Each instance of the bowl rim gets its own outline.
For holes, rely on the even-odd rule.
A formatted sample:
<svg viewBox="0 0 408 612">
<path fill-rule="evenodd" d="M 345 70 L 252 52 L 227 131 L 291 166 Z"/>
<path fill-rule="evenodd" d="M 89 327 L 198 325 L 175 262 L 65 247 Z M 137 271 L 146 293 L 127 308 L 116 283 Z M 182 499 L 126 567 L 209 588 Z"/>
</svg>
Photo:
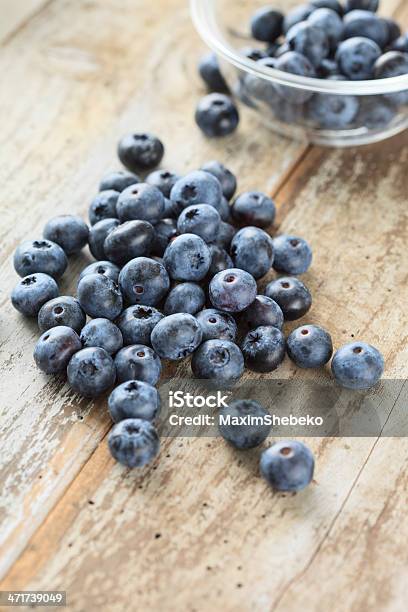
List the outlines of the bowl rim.
<svg viewBox="0 0 408 612">
<path fill-rule="evenodd" d="M 227 42 L 217 24 L 214 10 L 217 0 L 190 0 L 190 9 L 192 20 L 197 31 L 202 39 L 211 49 L 228 62 L 240 69 L 254 76 L 276 83 L 299 89 L 304 89 L 319 93 L 338 95 L 381 95 L 400 92 L 408 89 L 408 74 L 390 78 L 359 81 L 340 81 L 305 77 L 288 73 L 268 67 L 262 66 L 240 54 Z"/>
</svg>

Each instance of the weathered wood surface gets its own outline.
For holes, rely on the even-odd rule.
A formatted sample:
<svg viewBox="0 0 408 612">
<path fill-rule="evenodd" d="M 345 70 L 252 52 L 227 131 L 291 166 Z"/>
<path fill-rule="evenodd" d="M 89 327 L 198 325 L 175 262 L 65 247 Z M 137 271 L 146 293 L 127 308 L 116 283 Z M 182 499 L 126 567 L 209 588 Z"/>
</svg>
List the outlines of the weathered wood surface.
<svg viewBox="0 0 408 612">
<path fill-rule="evenodd" d="M 265 133 L 261 144 L 255 120 L 246 113 L 240 132 L 223 142 L 206 142 L 193 126 L 192 110 L 199 88 L 194 69 L 198 42 L 191 29 L 187 8 L 181 0 L 122 2 L 120 12 L 116 2 L 54 2 L 17 33 L 4 48 L 0 66 L 14 75 L 0 103 L 7 120 L 2 136 L 0 175 L 8 197 L 2 199 L 1 329 L 1 362 L 6 388 L 2 395 L 2 527 L 1 572 L 7 575 L 0 588 L 67 589 L 71 609 L 77 610 L 103 609 L 210 610 L 406 610 L 407 527 L 402 519 L 406 508 L 408 442 L 396 439 L 329 439 L 309 441 L 317 455 L 316 483 L 298 496 L 272 495 L 258 476 L 257 453 L 237 455 L 218 440 L 165 440 L 158 462 L 139 473 L 129 473 L 111 461 L 103 438 L 110 427 L 104 402 L 90 403 L 78 398 L 62 383 L 39 375 L 30 360 L 37 327 L 20 319 L 8 304 L 8 292 L 15 281 L 9 258 L 16 244 L 27 236 L 37 236 L 49 214 L 71 210 L 84 214 L 103 171 L 115 167 L 114 148 L 118 135 L 139 126 L 159 132 L 168 145 L 164 164 L 182 172 L 214 157 L 225 161 L 240 175 L 240 190 L 252 187 L 276 191 L 282 228 L 302 234 L 314 245 L 315 263 L 306 280 L 316 298 L 309 320 L 330 327 L 336 345 L 358 336 L 376 344 L 386 354 L 386 377 L 407 377 L 407 338 L 405 306 L 408 300 L 406 239 L 408 214 L 406 209 L 408 138 L 405 134 L 387 143 L 356 150 L 336 152 L 304 147 Z M 73 262 L 62 290 L 72 290 L 76 274 L 87 258 L 85 254 Z M 287 362 L 278 376 L 297 376 L 296 369 Z"/>
</svg>

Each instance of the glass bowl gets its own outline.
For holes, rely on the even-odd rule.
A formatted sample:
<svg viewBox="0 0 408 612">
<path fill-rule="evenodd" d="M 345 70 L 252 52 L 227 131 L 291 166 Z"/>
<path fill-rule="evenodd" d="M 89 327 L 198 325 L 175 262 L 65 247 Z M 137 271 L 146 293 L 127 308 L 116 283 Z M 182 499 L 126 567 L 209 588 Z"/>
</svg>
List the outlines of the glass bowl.
<svg viewBox="0 0 408 612">
<path fill-rule="evenodd" d="M 249 27 L 250 18 L 254 11 L 266 4 L 266 0 L 191 0 L 192 17 L 196 28 L 203 40 L 218 56 L 222 72 L 233 94 L 244 104 L 258 114 L 259 118 L 274 130 L 290 137 L 326 146 L 356 146 L 383 140 L 404 130 L 408 125 L 408 74 L 387 79 L 361 81 L 341 81 L 303 77 L 287 73 L 261 65 L 243 55 L 242 50 L 249 47 L 265 48 L 265 44 L 251 38 Z M 301 3 L 291 0 L 274 0 L 271 5 L 284 13 Z M 337 110 L 335 119 L 328 118 L 327 108 Z M 386 9 L 381 11 L 385 17 L 387 5 L 391 6 L 394 2 L 382 0 Z"/>
</svg>

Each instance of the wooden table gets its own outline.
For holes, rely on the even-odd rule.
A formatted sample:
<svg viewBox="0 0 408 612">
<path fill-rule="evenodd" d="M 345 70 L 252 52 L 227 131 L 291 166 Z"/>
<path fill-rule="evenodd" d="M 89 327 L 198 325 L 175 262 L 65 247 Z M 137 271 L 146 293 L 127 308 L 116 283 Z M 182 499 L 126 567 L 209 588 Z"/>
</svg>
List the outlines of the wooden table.
<svg viewBox="0 0 408 612">
<path fill-rule="evenodd" d="M 408 137 L 406 133 L 388 142 L 354 150 L 327 150 L 301 145 L 266 132 L 247 111 L 236 134 L 222 141 L 206 141 L 193 124 L 193 107 L 202 90 L 195 70 L 196 59 L 202 47 L 190 23 L 187 1 L 179 0 L 60 0 L 9 3 L 27 12 L 4 27 L 0 59 L 2 79 L 1 182 L 1 469 L 1 589 L 66 589 L 71 610 L 234 611 L 407 611 L 408 524 L 406 520 L 408 481 L 408 443 L 406 439 L 332 438 L 309 440 L 317 458 L 316 481 L 304 492 L 294 496 L 271 493 L 258 474 L 258 453 L 236 455 L 219 439 L 166 439 L 157 462 L 142 471 L 127 472 L 110 458 L 105 439 L 110 427 L 105 401 L 90 402 L 74 395 L 63 381 L 41 375 L 32 362 L 32 351 L 38 332 L 35 321 L 24 321 L 9 305 L 9 292 L 17 279 L 10 261 L 15 247 L 24 239 L 39 236 L 46 220 L 57 213 L 72 212 L 85 215 L 102 173 L 117 166 L 114 149 L 119 136 L 133 129 L 151 129 L 168 144 L 164 164 L 182 173 L 216 157 L 238 174 L 240 191 L 255 187 L 273 193 L 279 206 L 279 227 L 305 236 L 314 246 L 315 263 L 305 278 L 316 299 L 308 320 L 330 328 L 336 346 L 358 337 L 378 345 L 386 357 L 386 378 L 407 378 L 408 230 Z M 60 292 L 73 292 L 77 274 L 90 258 L 86 252 L 73 260 Z M 408 22 L 408 8 L 404 0 L 388 0 L 388 6 Z M 288 360 L 278 376 L 300 377 Z M 172 371 L 182 375 L 187 366 L 181 365 Z"/>
</svg>

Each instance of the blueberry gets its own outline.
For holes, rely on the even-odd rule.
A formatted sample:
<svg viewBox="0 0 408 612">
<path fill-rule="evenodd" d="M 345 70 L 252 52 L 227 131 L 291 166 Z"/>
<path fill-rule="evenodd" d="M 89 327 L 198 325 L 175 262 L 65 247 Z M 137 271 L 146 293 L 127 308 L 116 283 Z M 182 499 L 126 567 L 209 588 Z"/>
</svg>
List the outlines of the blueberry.
<svg viewBox="0 0 408 612">
<path fill-rule="evenodd" d="M 77 292 L 80 304 L 84 311 L 92 318 L 106 318 L 112 320 L 116 318 L 122 310 L 123 304 L 122 295 L 116 283 L 106 276 L 99 274 L 89 274 L 84 276 L 78 285 Z"/>
<path fill-rule="evenodd" d="M 152 259 L 144 257 L 139 257 L 132 260 L 124 266 L 119 276 L 119 284 L 125 300 L 130 304 L 139 304 L 153 306 L 160 302 L 166 295 L 170 287 L 170 280 L 164 265 Z"/>
<path fill-rule="evenodd" d="M 256 107 L 258 106 L 257 101 L 271 105 L 273 100 L 274 102 L 278 96 L 275 88 L 273 84 L 265 79 L 261 78 L 256 74 L 247 74 L 245 76 L 244 83 L 246 94 L 249 97 Z M 261 68 L 272 69 L 276 68 L 276 58 L 267 57 L 257 61 L 257 65 Z"/>
<path fill-rule="evenodd" d="M 361 10 L 375 12 L 378 10 L 379 4 L 379 0 L 345 0 L 345 6 L 344 8 L 346 13 L 350 12 L 354 10 Z"/>
<path fill-rule="evenodd" d="M 209 173 L 215 177 L 219 182 L 221 186 L 224 197 L 228 200 L 232 198 L 236 190 L 237 186 L 237 181 L 235 175 L 227 168 L 221 163 L 215 160 L 213 160 L 204 164 L 201 169 L 202 170 Z"/>
<path fill-rule="evenodd" d="M 219 272 L 233 267 L 233 262 L 226 250 L 215 244 L 211 244 L 209 247 L 211 255 L 211 264 L 208 273 L 209 278 L 211 278 Z"/>
<path fill-rule="evenodd" d="M 390 46 L 389 50 L 397 51 L 405 53 L 408 53 L 408 33 L 403 35 L 402 35 L 392 42 Z"/>
<path fill-rule="evenodd" d="M 232 240 L 237 231 L 236 228 L 229 223 L 221 221 L 215 243 L 217 245 L 224 249 L 229 249 Z"/>
<path fill-rule="evenodd" d="M 336 61 L 334 59 L 326 58 L 325 57 L 317 68 L 317 74 L 318 78 L 328 78 L 333 76 L 338 77 L 339 68 Z M 323 99 L 320 105 L 324 107 L 324 103 Z M 316 96 L 315 96 L 311 99 L 314 100 Z M 330 103 L 329 105 L 328 105 L 330 110 Z"/>
<path fill-rule="evenodd" d="M 139 176 L 133 173 L 125 171 L 120 170 L 118 171 L 113 171 L 106 174 L 101 181 L 99 187 L 99 191 L 104 191 L 113 190 L 120 193 L 125 189 L 133 184 L 141 182 L 141 180 Z"/>
<path fill-rule="evenodd" d="M 389 18 L 385 18 L 382 20 L 384 20 L 387 26 L 388 30 L 388 39 L 387 44 L 390 45 L 396 41 L 397 40 L 398 40 L 401 35 L 401 29 L 399 25 L 395 20 Z"/>
<path fill-rule="evenodd" d="M 251 225 L 263 228 L 269 227 L 274 222 L 276 211 L 275 205 L 272 199 L 260 192 L 253 191 L 243 193 L 236 198 L 231 209 L 233 219 L 238 223 L 244 225 Z"/>
<path fill-rule="evenodd" d="M 203 335 L 203 341 L 214 339 L 227 340 L 235 342 L 237 331 L 237 325 L 232 315 L 216 309 L 206 309 L 196 314 L 196 318 L 200 325 Z"/>
<path fill-rule="evenodd" d="M 231 219 L 231 208 L 229 203 L 225 196 L 223 196 L 221 200 L 220 204 L 216 209 L 218 212 L 222 221 L 229 222 Z"/>
<path fill-rule="evenodd" d="M 64 326 L 72 328 L 75 332 L 79 333 L 86 323 L 86 316 L 77 299 L 70 296 L 62 296 L 53 299 L 45 303 L 41 308 L 38 315 L 38 325 L 41 332 L 45 332 L 49 329 L 59 326 Z"/>
<path fill-rule="evenodd" d="M 154 328 L 151 335 L 151 342 L 154 349 L 160 357 L 172 360 L 179 360 L 184 358 L 195 351 L 202 341 L 202 332 L 199 324 L 195 317 L 187 313 L 176 313 L 163 318 Z"/>
<path fill-rule="evenodd" d="M 120 385 L 113 390 L 108 400 L 109 413 L 113 421 L 117 423 L 126 419 L 141 419 L 147 421 L 154 421 L 160 413 L 160 397 L 156 388 L 148 383 L 136 380 L 131 380 Z"/>
<path fill-rule="evenodd" d="M 106 260 L 106 255 L 104 249 L 104 242 L 109 233 L 119 226 L 119 220 L 116 218 L 110 218 L 108 219 L 103 219 L 90 228 L 89 235 L 89 248 L 93 256 L 98 260 Z"/>
<path fill-rule="evenodd" d="M 48 330 L 43 333 L 36 344 L 34 351 L 34 359 L 38 368 L 47 374 L 54 374 L 65 371 L 72 356 L 82 348 L 80 340 L 76 332 L 70 327 L 61 325 Z"/>
<path fill-rule="evenodd" d="M 173 280 L 188 281 L 199 281 L 203 279 L 208 272 L 211 262 L 211 254 L 209 249 L 205 242 L 198 236 L 194 234 L 183 234 L 170 242 L 164 254 L 164 262 L 167 270 L 170 276 Z"/>
<path fill-rule="evenodd" d="M 244 310 L 255 300 L 257 293 L 257 287 L 255 279 L 247 272 L 240 269 L 232 268 L 221 272 L 214 276 L 210 283 L 209 290 L 210 300 L 215 308 L 229 312 L 240 312 Z"/>
<path fill-rule="evenodd" d="M 218 59 L 215 53 L 210 52 L 201 57 L 198 66 L 198 70 L 202 79 L 210 91 L 224 93 L 229 93 L 229 88 L 221 72 L 221 71 Z"/>
<path fill-rule="evenodd" d="M 339 41 L 343 39 L 344 27 L 342 19 L 337 12 L 329 8 L 318 8 L 308 17 L 308 23 L 323 30 L 326 34 L 328 38 L 330 49 L 335 49 Z M 317 65 L 321 64 L 320 60 Z"/>
<path fill-rule="evenodd" d="M 246 367 L 251 370 L 257 372 L 264 373 L 273 371 L 281 364 L 284 359 L 286 350 L 286 345 L 285 338 L 282 333 L 278 328 L 270 326 L 260 326 L 247 334 L 243 340 L 241 347 L 245 360 Z"/>
<path fill-rule="evenodd" d="M 219 431 L 222 437 L 236 448 L 242 450 L 253 448 L 263 443 L 270 434 L 272 426 L 269 413 L 256 401 L 243 399 L 239 399 L 231 402 L 227 407 L 223 407 L 219 410 L 218 423 Z M 270 422 L 266 421 L 269 417 Z"/>
<path fill-rule="evenodd" d="M 325 58 L 329 55 L 330 46 L 329 41 L 329 35 L 332 35 L 332 23 L 329 31 L 323 30 L 321 25 L 315 25 L 309 21 L 307 22 L 301 22 L 293 26 L 287 33 L 286 40 L 291 50 L 307 58 L 313 66 L 317 67 L 321 62 Z M 326 28 L 329 26 L 326 22 Z"/>
<path fill-rule="evenodd" d="M 384 359 L 380 352 L 374 347 L 363 342 L 354 342 L 345 345 L 338 349 L 334 355 L 331 366 L 332 372 L 337 383 L 343 387 L 350 389 L 361 390 L 368 389 L 376 385 L 383 373 L 384 367 Z"/>
<path fill-rule="evenodd" d="M 118 352 L 115 358 L 115 363 L 117 374 L 118 382 L 122 383 L 131 380 L 139 380 L 148 383 L 152 385 L 156 385 L 160 377 L 162 367 L 160 359 L 153 349 L 147 346 L 140 344 L 126 346 Z"/>
<path fill-rule="evenodd" d="M 237 381 L 242 375 L 244 371 L 244 358 L 238 346 L 232 342 L 222 339 L 212 339 L 204 342 L 193 355 L 191 363 L 192 372 L 197 379 L 216 381 L 217 384 L 231 384 Z"/>
<path fill-rule="evenodd" d="M 360 80 L 371 79 L 374 74 L 374 67 L 376 60 L 381 56 L 381 49 L 373 40 L 359 36 L 342 41 L 339 45 L 336 54 L 336 60 L 342 73 L 352 80 Z"/>
<path fill-rule="evenodd" d="M 97 347 L 90 347 L 81 350 L 74 354 L 69 362 L 67 370 L 68 381 L 73 390 L 77 393 L 88 398 L 94 398 L 101 395 L 114 385 L 116 377 L 115 365 L 111 357 L 103 348 Z"/>
<path fill-rule="evenodd" d="M 408 74 L 408 53 L 403 53 L 396 51 L 388 51 L 388 52 L 379 57 L 376 62 L 374 68 L 374 78 L 381 79 L 395 77 Z M 406 90 L 404 91 L 388 95 L 389 100 L 397 104 L 408 104 L 408 94 Z"/>
<path fill-rule="evenodd" d="M 358 97 L 350 95 L 338 95 L 324 93 L 326 94 L 316 94 L 307 102 L 307 113 L 308 117 L 318 128 L 325 129 L 346 129 L 354 122 L 359 110 L 359 101 Z"/>
<path fill-rule="evenodd" d="M 324 8 L 330 9 L 334 11 L 339 15 L 342 16 L 344 12 L 344 9 L 341 3 L 337 0 L 312 0 L 310 4 L 311 4 L 311 6 L 317 9 Z"/>
<path fill-rule="evenodd" d="M 106 276 L 112 280 L 117 283 L 119 278 L 120 268 L 111 262 L 109 261 L 97 261 L 90 264 L 83 269 L 79 277 L 78 282 L 85 276 L 89 274 L 100 274 Z"/>
<path fill-rule="evenodd" d="M 89 219 L 92 226 L 104 219 L 118 218 L 116 206 L 120 193 L 114 190 L 108 190 L 106 191 L 101 191 L 92 201 L 89 208 Z"/>
<path fill-rule="evenodd" d="M 353 10 L 345 15 L 344 20 L 344 39 L 362 36 L 372 40 L 377 43 L 378 46 L 382 48 L 387 44 L 389 36 L 389 30 L 386 22 L 369 11 L 359 10 Z"/>
<path fill-rule="evenodd" d="M 156 223 L 163 215 L 165 206 L 164 197 L 161 191 L 156 187 L 147 183 L 138 183 L 127 188 L 120 194 L 117 203 L 117 214 L 121 222 L 133 220 L 143 220 L 152 223 Z"/>
<path fill-rule="evenodd" d="M 121 224 L 108 233 L 104 243 L 103 248 L 107 258 L 114 263 L 120 266 L 124 265 L 131 260 L 137 257 L 148 255 L 152 248 L 155 236 L 154 228 L 149 222 L 141 220 L 133 220 Z"/>
<path fill-rule="evenodd" d="M 284 18 L 283 27 L 283 31 L 285 34 L 295 25 L 308 19 L 311 13 L 315 10 L 314 6 L 307 4 L 302 4 L 292 9 L 288 12 Z"/>
<path fill-rule="evenodd" d="M 263 276 L 270 270 L 274 260 L 274 250 L 272 238 L 266 232 L 259 228 L 255 227 L 246 227 L 237 232 L 232 241 L 230 252 L 235 267 L 250 273 L 256 280 Z"/>
<path fill-rule="evenodd" d="M 310 309 L 312 302 L 311 294 L 304 284 L 299 279 L 292 277 L 282 277 L 271 282 L 266 286 L 265 295 L 274 300 L 281 307 L 285 320 L 292 321 L 301 318 Z"/>
<path fill-rule="evenodd" d="M 159 221 L 154 227 L 155 233 L 154 239 L 152 247 L 152 253 L 156 255 L 162 257 L 170 241 L 178 235 L 177 228 L 177 224 L 175 219 L 169 218 L 164 218 Z"/>
<path fill-rule="evenodd" d="M 13 307 L 22 314 L 26 316 L 33 317 L 37 316 L 41 308 L 45 303 L 59 295 L 59 291 L 58 286 L 54 279 L 48 275 L 41 273 L 27 276 L 19 281 L 19 282 L 14 288 L 11 294 L 11 299 Z"/>
<path fill-rule="evenodd" d="M 68 256 L 81 251 L 88 242 L 89 230 L 88 226 L 80 217 L 71 215 L 63 215 L 55 217 L 48 221 L 44 229 L 43 234 L 44 238 L 58 244 Z"/>
<path fill-rule="evenodd" d="M 123 346 L 123 339 L 122 334 L 118 326 L 108 319 L 102 318 L 91 319 L 82 330 L 80 336 L 81 341 L 84 348 L 95 347 L 103 348 L 108 354 L 113 355 L 117 353 Z"/>
<path fill-rule="evenodd" d="M 169 315 L 179 313 L 188 313 L 194 315 L 204 307 L 205 303 L 205 294 L 203 289 L 198 284 L 190 282 L 177 284 L 169 293 L 164 304 L 164 314 Z"/>
<path fill-rule="evenodd" d="M 22 277 L 37 273 L 43 273 L 57 279 L 65 272 L 67 265 L 67 258 L 62 248 L 57 244 L 49 240 L 42 240 L 26 241 L 17 247 L 14 254 L 14 267 L 17 273 Z"/>
<path fill-rule="evenodd" d="M 282 102 L 282 98 L 278 102 L 274 103 L 272 108 L 275 119 L 282 123 L 291 125 L 295 125 L 300 123 L 303 124 L 305 120 L 305 109 L 302 102 L 301 104 L 288 102 Z M 303 92 L 301 93 L 303 99 L 307 99 L 311 97 L 309 91 L 308 95 L 303 96 Z M 291 93 L 288 92 L 290 97 Z"/>
<path fill-rule="evenodd" d="M 206 204 L 190 206 L 184 209 L 178 218 L 177 227 L 180 234 L 194 234 L 199 236 L 206 242 L 211 242 L 217 234 L 221 220 L 220 216 L 216 209 L 213 206 Z"/>
<path fill-rule="evenodd" d="M 282 330 L 284 319 L 283 314 L 279 305 L 269 297 L 261 295 L 257 295 L 255 300 L 247 309 L 243 311 L 240 317 L 240 322 L 245 330 L 251 330 L 263 326 L 272 326 Z"/>
<path fill-rule="evenodd" d="M 304 325 L 297 328 L 291 332 L 287 339 L 287 351 L 290 358 L 298 367 L 305 368 L 317 368 L 323 366 L 330 360 L 333 350 L 332 340 L 328 332 L 319 326 L 313 325 Z"/>
<path fill-rule="evenodd" d="M 251 33 L 253 38 L 263 42 L 273 42 L 281 36 L 283 28 L 283 15 L 281 12 L 274 10 L 270 7 L 262 7 L 255 12 L 251 19 Z"/>
<path fill-rule="evenodd" d="M 312 453 L 308 447 L 299 441 L 291 441 L 283 440 L 274 444 L 262 453 L 260 463 L 260 470 L 262 475 L 265 479 L 274 489 L 279 491 L 296 492 L 300 491 L 306 487 L 313 479 L 314 467 L 314 458 Z"/>
<path fill-rule="evenodd" d="M 150 337 L 152 331 L 159 321 L 163 318 L 163 314 L 159 312 L 156 308 L 150 306 L 138 305 L 133 305 L 123 311 L 115 322 L 122 333 L 124 345 L 132 345 L 137 344 L 150 345 Z"/>
<path fill-rule="evenodd" d="M 315 77 L 315 71 L 308 58 L 301 54 L 290 50 L 289 52 L 285 53 L 276 60 L 275 67 L 278 70 L 306 77 Z M 282 85 L 275 84 L 275 88 L 278 94 L 288 102 L 291 104 L 300 105 L 307 101 L 314 93 L 310 91 L 292 88 Z"/>
<path fill-rule="evenodd" d="M 176 182 L 171 191 L 170 199 L 178 205 L 180 211 L 188 206 L 200 204 L 207 204 L 219 208 L 222 197 L 222 191 L 220 183 L 212 174 L 199 170 L 190 173 Z"/>
<path fill-rule="evenodd" d="M 228 135 L 235 131 L 239 122 L 239 114 L 236 106 L 232 99 L 224 94 L 212 93 L 202 98 L 199 102 L 196 109 L 195 116 L 196 123 L 206 136 L 211 137 L 223 137 Z"/>
<path fill-rule="evenodd" d="M 357 126 L 364 126 L 371 130 L 382 130 L 389 125 L 396 116 L 397 110 L 391 100 L 383 96 L 368 96 L 362 98 L 360 102 L 360 107 L 356 122 Z"/>
<path fill-rule="evenodd" d="M 169 198 L 172 189 L 175 184 L 181 177 L 175 173 L 167 170 L 155 170 L 146 177 L 146 183 L 159 189 L 165 198 Z"/>
<path fill-rule="evenodd" d="M 129 468 L 142 467 L 151 462 L 159 452 L 160 444 L 156 430 L 149 421 L 138 419 L 127 419 L 118 423 L 114 426 L 109 434 L 108 439 L 109 448 L 112 455 L 119 463 Z"/>
<path fill-rule="evenodd" d="M 273 245 L 275 256 L 273 266 L 276 270 L 288 274 L 292 274 L 296 275 L 305 273 L 310 267 L 312 260 L 312 251 L 309 245 L 304 239 L 291 235 L 282 235 L 273 239 Z"/>
<path fill-rule="evenodd" d="M 159 165 L 164 155 L 164 147 L 161 141 L 154 135 L 147 133 L 135 133 L 126 136 L 121 139 L 118 146 L 118 155 L 121 162 L 132 172 L 136 172 L 140 170 L 149 170 Z"/>
</svg>

